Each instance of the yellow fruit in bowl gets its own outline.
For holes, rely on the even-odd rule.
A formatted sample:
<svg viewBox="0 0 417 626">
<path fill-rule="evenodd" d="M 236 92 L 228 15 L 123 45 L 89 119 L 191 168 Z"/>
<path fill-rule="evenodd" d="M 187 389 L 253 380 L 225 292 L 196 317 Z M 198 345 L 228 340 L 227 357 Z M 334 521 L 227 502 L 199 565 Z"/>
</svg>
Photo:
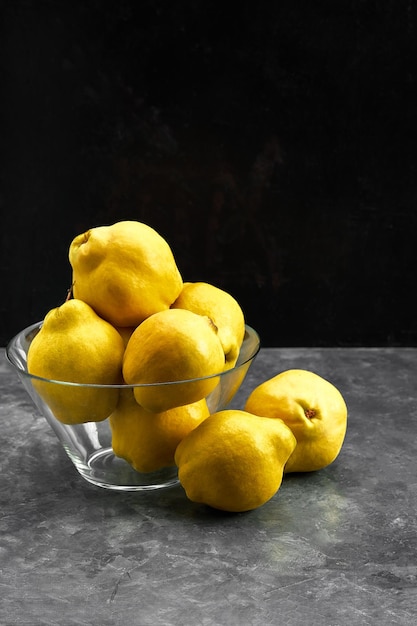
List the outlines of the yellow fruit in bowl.
<svg viewBox="0 0 417 626">
<path fill-rule="evenodd" d="M 178 445 L 175 456 L 179 480 L 190 500 L 208 505 L 214 508 L 231 512 L 242 512 L 254 509 L 264 504 L 274 496 L 282 482 L 284 465 L 296 446 L 296 440 L 290 429 L 281 421 L 256 416 L 245 411 L 230 409 L 214 413 L 188 434 Z"/>
<path fill-rule="evenodd" d="M 126 347 L 128 342 L 136 327 L 116 327 L 117 332 L 118 331 L 122 338 L 125 346 Z"/>
<path fill-rule="evenodd" d="M 314 471 L 324 468 L 336 459 L 342 447 L 347 427 L 347 406 L 341 393 L 333 384 L 313 372 L 300 369 L 292 369 L 283 372 L 262 383 L 252 391 L 245 404 L 245 410 L 259 416 L 281 419 L 293 432 L 297 440 L 297 446 L 286 464 L 285 473 Z"/>
<path fill-rule="evenodd" d="M 69 247 L 69 258 L 73 274 L 73 296 L 88 303 L 99 315 L 117 327 L 135 327 L 153 313 L 169 308 L 181 291 L 183 282 L 170 247 L 166 240 L 150 226 L 136 221 L 121 221 L 109 226 L 100 226 L 89 230 L 75 237 Z"/>
<path fill-rule="evenodd" d="M 186 282 L 183 286 L 180 294 L 171 308 L 180 308 L 189 310 L 199 314 L 208 316 L 214 323 L 218 329 L 218 333 L 225 355 L 225 368 L 229 369 L 235 365 L 245 333 L 245 320 L 243 312 L 239 304 L 231 294 L 209 283 L 203 282 Z"/>
<path fill-rule="evenodd" d="M 135 400 L 146 409 L 152 412 L 162 412 L 174 407 L 192 403 L 206 397 L 218 383 L 218 377 L 213 376 L 224 369 L 224 355 L 221 343 L 217 334 L 217 329 L 209 318 L 181 309 L 170 309 L 154 314 L 141 323 L 132 334 L 126 347 L 123 362 L 123 378 L 128 385 L 148 385 L 134 388 Z"/>
<path fill-rule="evenodd" d="M 150 413 L 137 404 L 131 387 L 122 390 L 119 403 L 109 420 L 112 434 L 112 447 L 115 454 L 124 459 L 137 471 L 146 473 L 156 471 L 168 466 L 173 466 L 175 450 L 182 439 L 210 415 L 205 399 L 194 403 L 159 413 Z"/>
<path fill-rule="evenodd" d="M 120 335 L 112 325 L 99 317 L 89 305 L 78 299 L 70 299 L 62 305 L 48 312 L 39 331 L 30 344 L 27 357 L 28 372 L 32 375 L 49 380 L 32 379 L 32 383 L 38 393 L 48 405 L 57 419 L 63 423 L 70 424 L 104 420 L 111 414 L 118 402 L 119 392 L 118 388 L 85 387 L 74 385 L 63 385 L 56 381 L 93 385 L 117 385 L 122 383 L 122 362 L 124 351 L 124 344 Z"/>
</svg>

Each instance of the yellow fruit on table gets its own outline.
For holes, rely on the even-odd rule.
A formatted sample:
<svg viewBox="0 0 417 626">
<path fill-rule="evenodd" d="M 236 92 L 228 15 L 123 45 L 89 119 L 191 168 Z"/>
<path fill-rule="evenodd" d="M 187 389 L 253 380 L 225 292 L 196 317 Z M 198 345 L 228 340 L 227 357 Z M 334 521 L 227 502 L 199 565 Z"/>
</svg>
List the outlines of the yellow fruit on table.
<svg viewBox="0 0 417 626">
<path fill-rule="evenodd" d="M 281 420 L 271 420 L 238 410 L 224 410 L 213 414 L 185 437 L 178 446 L 175 455 L 175 461 L 178 468 L 178 476 L 188 498 L 194 502 L 203 503 L 217 509 L 232 512 L 241 512 L 254 509 L 266 503 L 278 490 L 282 481 L 284 465 L 296 446 L 296 440 L 290 429 Z"/>
<path fill-rule="evenodd" d="M 153 313 L 169 308 L 178 296 L 182 288 L 182 279 L 171 250 L 166 240 L 152 228 L 140 222 L 132 221 L 121 221 L 112 225 L 93 228 L 74 238 L 69 249 L 69 258 L 73 273 L 73 295 L 89 304 L 99 315 L 117 327 L 136 326 Z"/>
<path fill-rule="evenodd" d="M 153 412 L 162 412 L 174 407 L 192 403 L 206 397 L 218 383 L 218 378 L 214 375 L 222 371 L 224 366 L 224 353 L 215 327 L 209 318 L 181 309 L 169 309 L 150 316 L 135 329 L 126 347 L 123 362 L 123 377 L 127 384 L 147 384 L 147 387 L 135 387 L 134 393 L 137 402 L 146 409 Z M 182 383 L 152 386 L 156 383 L 167 383 L 171 381 L 189 381 Z M 198 381 L 189 380 L 209 376 Z"/>
<path fill-rule="evenodd" d="M 33 338 L 28 350 L 27 363 L 29 374 L 50 380 L 99 385 L 117 385 L 122 383 L 122 362 L 124 351 L 124 344 L 120 335 L 112 325 L 100 318 L 88 304 L 72 298 L 59 307 L 49 311 L 38 334 Z M 108 417 L 117 405 L 119 394 L 118 388 L 107 389 L 99 388 L 70 386 L 33 379 L 33 385 L 50 408 L 57 419 L 66 424 L 73 424 L 91 421 L 100 421 Z"/>
<path fill-rule="evenodd" d="M 291 429 L 297 440 L 297 446 L 286 465 L 284 473 L 313 471 L 318 470 L 332 463 L 338 455 L 343 444 L 347 426 L 347 406 L 341 393 L 332 383 L 312 372 L 300 369 L 291 369 L 283 372 L 261 384 L 252 391 L 245 404 L 245 410 L 260 416 L 280 419 Z"/>
<path fill-rule="evenodd" d="M 183 285 L 181 293 L 173 304 L 171 308 L 180 308 L 189 310 L 199 314 L 208 316 L 218 328 L 218 333 L 225 355 L 225 365 L 226 369 L 233 367 L 237 360 L 245 332 L 245 320 L 243 312 L 239 304 L 231 294 L 209 283 L 203 282 L 188 282 Z"/>
<path fill-rule="evenodd" d="M 115 454 L 124 459 L 138 472 L 153 472 L 174 464 L 174 456 L 176 448 L 183 438 L 210 415 L 205 400 L 159 413 L 150 413 L 137 404 L 131 388 L 127 388 L 121 391 L 119 404 L 109 419 L 112 435 L 112 447 Z"/>
</svg>

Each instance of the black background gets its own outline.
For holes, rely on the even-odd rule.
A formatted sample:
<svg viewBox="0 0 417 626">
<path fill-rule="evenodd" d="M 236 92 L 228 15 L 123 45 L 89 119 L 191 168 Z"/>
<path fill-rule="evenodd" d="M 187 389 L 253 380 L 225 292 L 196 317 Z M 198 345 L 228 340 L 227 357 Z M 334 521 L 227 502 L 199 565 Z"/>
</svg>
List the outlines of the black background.
<svg viewBox="0 0 417 626">
<path fill-rule="evenodd" d="M 73 2 L 9 0 L 1 2 L 1 255 L 0 346 L 23 327 L 42 318 L 49 308 L 62 304 L 71 280 L 67 251 L 74 236 L 93 226 L 129 219 L 144 221 L 160 232 L 170 243 L 184 280 L 205 280 L 229 291 L 240 301 L 248 322 L 259 331 L 264 346 L 417 345 L 417 314 L 414 308 L 416 207 L 416 47 L 417 11 L 412 0 L 243 2 L 122 0 Z"/>
</svg>

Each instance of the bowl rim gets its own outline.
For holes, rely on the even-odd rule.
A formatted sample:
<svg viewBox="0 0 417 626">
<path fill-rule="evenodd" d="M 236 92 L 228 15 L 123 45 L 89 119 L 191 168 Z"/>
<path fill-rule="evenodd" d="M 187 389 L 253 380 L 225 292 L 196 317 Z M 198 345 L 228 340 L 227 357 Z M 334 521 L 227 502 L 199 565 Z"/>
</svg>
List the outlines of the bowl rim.
<svg viewBox="0 0 417 626">
<path fill-rule="evenodd" d="M 107 389 L 148 388 L 178 385 L 222 377 L 229 375 L 234 371 L 237 371 L 255 359 L 261 348 L 261 342 L 259 334 L 254 328 L 245 323 L 245 335 L 242 344 L 243 344 L 248 335 L 254 342 L 254 347 L 246 358 L 239 362 L 240 351 L 236 364 L 231 368 L 208 376 L 196 378 L 180 380 L 151 383 L 141 383 L 131 384 L 123 383 L 115 384 L 81 383 L 45 378 L 29 373 L 26 369 L 22 368 L 12 356 L 12 350 L 19 350 L 26 358 L 27 352 L 23 347 L 16 345 L 23 339 L 27 339 L 28 336 L 36 330 L 38 333 L 43 324 L 43 320 L 26 327 L 13 336 L 6 346 L 5 353 L 6 358 L 10 366 L 21 376 L 27 379 L 76 388 L 82 388 Z"/>
</svg>

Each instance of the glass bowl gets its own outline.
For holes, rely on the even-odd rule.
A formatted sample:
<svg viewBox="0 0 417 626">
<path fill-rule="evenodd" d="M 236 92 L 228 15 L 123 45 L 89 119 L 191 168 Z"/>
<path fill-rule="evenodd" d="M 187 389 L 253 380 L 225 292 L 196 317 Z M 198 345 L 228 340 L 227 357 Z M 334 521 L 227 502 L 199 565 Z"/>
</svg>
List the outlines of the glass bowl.
<svg viewBox="0 0 417 626">
<path fill-rule="evenodd" d="M 39 394 L 36 388 L 36 383 L 46 386 L 66 386 L 70 390 L 90 389 L 99 394 L 101 389 L 107 394 L 109 388 L 120 389 L 139 387 L 145 387 L 149 385 L 89 385 L 42 379 L 27 373 L 27 355 L 30 344 L 42 326 L 42 322 L 38 322 L 22 330 L 11 340 L 6 348 L 6 357 L 18 376 L 35 405 L 52 428 L 61 444 L 81 476 L 90 483 L 104 488 L 122 491 L 138 491 L 159 489 L 169 487 L 178 483 L 177 468 L 174 466 L 166 467 L 154 472 L 138 472 L 127 462 L 114 454 L 111 443 L 112 436 L 108 418 L 101 422 L 89 421 L 74 425 L 65 424 L 56 418 L 51 408 Z M 217 383 L 213 390 L 206 398 L 210 413 L 224 409 L 235 396 L 260 348 L 260 340 L 256 331 L 246 324 L 244 338 L 236 365 L 232 368 L 209 378 L 217 379 Z M 170 383 L 163 383 L 163 386 L 184 384 L 184 380 Z"/>
</svg>

